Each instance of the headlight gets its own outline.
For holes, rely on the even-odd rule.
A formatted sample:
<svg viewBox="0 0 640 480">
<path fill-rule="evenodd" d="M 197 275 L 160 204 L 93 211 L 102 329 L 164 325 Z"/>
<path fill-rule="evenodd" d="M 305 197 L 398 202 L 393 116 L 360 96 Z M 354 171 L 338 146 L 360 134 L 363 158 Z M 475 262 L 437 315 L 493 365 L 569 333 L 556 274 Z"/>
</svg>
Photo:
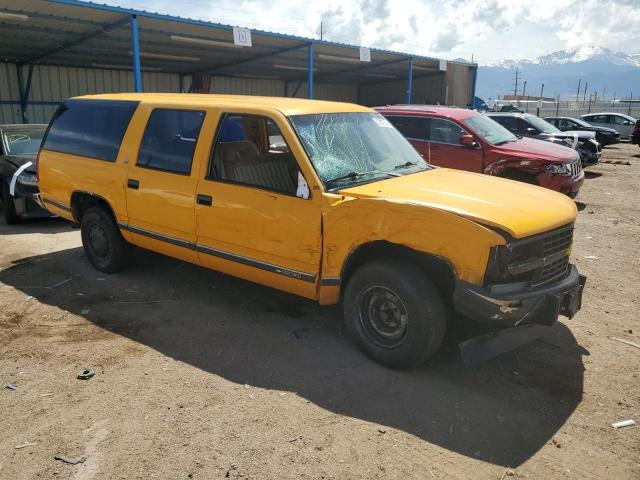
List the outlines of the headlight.
<svg viewBox="0 0 640 480">
<path fill-rule="evenodd" d="M 32 186 L 36 187 L 37 185 L 37 178 L 35 174 L 33 173 L 26 172 L 22 172 L 17 178 L 18 183 L 28 186 Z"/>
<path fill-rule="evenodd" d="M 545 168 L 546 172 L 551 174 L 558 175 L 568 175 L 570 172 L 570 164 L 550 164 L 545 166 Z"/>
</svg>

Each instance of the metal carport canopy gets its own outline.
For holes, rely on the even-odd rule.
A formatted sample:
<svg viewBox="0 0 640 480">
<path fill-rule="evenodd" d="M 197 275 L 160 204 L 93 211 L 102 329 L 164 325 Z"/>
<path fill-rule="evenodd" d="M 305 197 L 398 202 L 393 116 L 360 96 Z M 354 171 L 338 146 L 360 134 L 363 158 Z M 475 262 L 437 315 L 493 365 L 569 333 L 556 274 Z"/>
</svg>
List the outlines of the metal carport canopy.
<svg viewBox="0 0 640 480">
<path fill-rule="evenodd" d="M 134 70 L 137 91 L 141 89 L 136 59 L 143 70 L 188 74 L 198 73 L 237 77 L 270 78 L 288 81 L 307 82 L 308 96 L 313 98 L 313 81 L 364 85 L 401 80 L 407 81 L 407 103 L 411 102 L 411 79 L 439 73 L 439 59 L 372 48 L 370 62 L 359 61 L 359 46 L 343 44 L 257 30 L 252 30 L 252 47 L 239 47 L 233 44 L 233 26 L 125 8 L 74 0 L 0 0 L 0 59 L 20 65 L 42 64 L 64 66 Z M 21 93 L 28 93 L 28 79 L 22 79 Z"/>
</svg>

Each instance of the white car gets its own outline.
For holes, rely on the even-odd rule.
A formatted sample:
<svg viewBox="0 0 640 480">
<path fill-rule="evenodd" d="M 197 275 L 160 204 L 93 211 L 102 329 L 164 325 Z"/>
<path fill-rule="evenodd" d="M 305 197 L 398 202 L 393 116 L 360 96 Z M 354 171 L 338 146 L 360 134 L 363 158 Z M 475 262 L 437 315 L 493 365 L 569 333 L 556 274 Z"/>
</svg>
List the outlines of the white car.
<svg viewBox="0 0 640 480">
<path fill-rule="evenodd" d="M 629 139 L 633 132 L 636 121 L 636 119 L 628 115 L 619 113 L 609 112 L 605 112 L 601 113 L 593 113 L 580 116 L 583 120 L 595 126 L 612 128 L 618 131 L 621 139 Z"/>
</svg>

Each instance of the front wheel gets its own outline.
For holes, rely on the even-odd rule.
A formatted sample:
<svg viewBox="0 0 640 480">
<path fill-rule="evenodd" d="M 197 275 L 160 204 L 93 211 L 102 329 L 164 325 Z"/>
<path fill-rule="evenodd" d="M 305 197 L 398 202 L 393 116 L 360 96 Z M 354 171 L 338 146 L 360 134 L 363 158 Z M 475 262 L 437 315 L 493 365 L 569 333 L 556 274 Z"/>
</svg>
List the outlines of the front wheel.
<svg viewBox="0 0 640 480">
<path fill-rule="evenodd" d="M 379 363 L 395 368 L 416 368 L 434 355 L 442 343 L 446 327 L 446 308 L 438 290 L 424 272 L 408 262 L 381 260 L 363 265 L 354 273 L 347 285 L 343 300 L 345 328 L 349 335 L 367 355 Z"/>
<path fill-rule="evenodd" d="M 84 250 L 91 264 L 98 270 L 107 273 L 115 273 L 123 268 L 130 256 L 133 246 L 123 238 L 117 225 L 112 216 L 102 206 L 90 207 L 81 217 L 81 235 Z"/>
</svg>

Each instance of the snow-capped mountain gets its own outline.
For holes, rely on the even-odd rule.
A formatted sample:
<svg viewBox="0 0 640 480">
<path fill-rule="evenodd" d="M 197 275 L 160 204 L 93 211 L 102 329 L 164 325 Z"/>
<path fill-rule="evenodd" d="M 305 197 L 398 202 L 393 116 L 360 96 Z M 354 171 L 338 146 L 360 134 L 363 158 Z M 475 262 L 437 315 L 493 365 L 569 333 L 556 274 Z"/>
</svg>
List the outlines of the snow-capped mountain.
<svg viewBox="0 0 640 480">
<path fill-rule="evenodd" d="M 594 45 L 586 45 L 575 49 L 558 51 L 532 59 L 505 60 L 479 68 L 477 88 L 478 95 L 484 98 L 496 98 L 500 95 L 513 94 L 516 68 L 518 69 L 519 93 L 521 95 L 525 80 L 527 84 L 526 93 L 538 94 L 543 82 L 545 95 L 552 96 L 559 95 L 563 98 L 576 95 L 579 79 L 583 88 L 587 83 L 589 91 L 621 96 L 627 96 L 631 93 L 636 97 L 640 97 L 640 53 L 629 54 Z"/>
<path fill-rule="evenodd" d="M 511 59 L 505 60 L 489 65 L 491 67 L 513 68 L 517 65 L 557 65 L 590 61 L 600 61 L 616 65 L 627 66 L 640 67 L 640 53 L 631 55 L 621 52 L 616 52 L 607 48 L 595 45 L 585 45 L 574 49 L 558 51 L 532 59 L 523 59 L 519 60 Z"/>
</svg>

